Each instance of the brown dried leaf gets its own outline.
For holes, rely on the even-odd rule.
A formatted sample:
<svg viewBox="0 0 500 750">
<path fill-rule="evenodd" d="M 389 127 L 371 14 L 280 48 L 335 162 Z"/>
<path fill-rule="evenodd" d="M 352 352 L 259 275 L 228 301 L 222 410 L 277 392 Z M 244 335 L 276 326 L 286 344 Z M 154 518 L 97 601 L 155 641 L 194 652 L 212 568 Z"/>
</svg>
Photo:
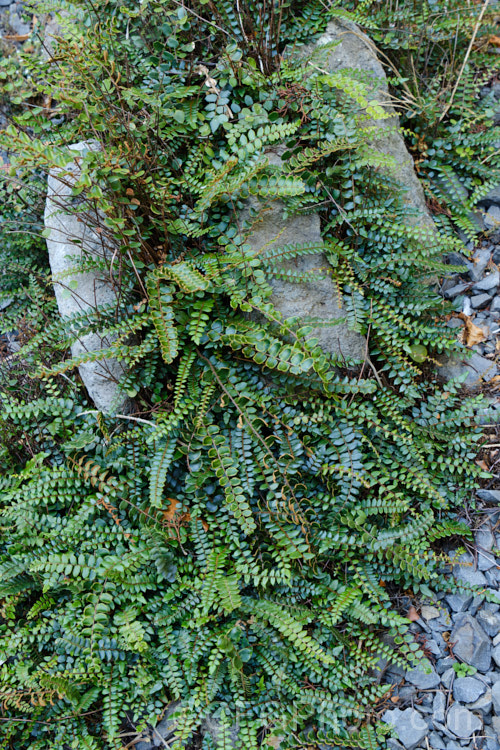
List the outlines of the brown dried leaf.
<svg viewBox="0 0 500 750">
<path fill-rule="evenodd" d="M 419 616 L 416 610 L 413 606 L 411 606 L 408 611 L 406 616 L 410 621 L 414 622 L 418 620 Z"/>
<path fill-rule="evenodd" d="M 162 516 L 165 521 L 172 522 L 174 518 L 177 508 L 179 504 L 179 501 L 173 498 L 167 498 L 170 502 L 169 508 L 162 512 Z"/>
<path fill-rule="evenodd" d="M 462 313 L 458 316 L 464 321 L 465 325 L 460 337 L 466 347 L 471 347 L 480 343 L 486 339 L 486 336 L 482 328 L 475 325 L 470 317 Z"/>
</svg>

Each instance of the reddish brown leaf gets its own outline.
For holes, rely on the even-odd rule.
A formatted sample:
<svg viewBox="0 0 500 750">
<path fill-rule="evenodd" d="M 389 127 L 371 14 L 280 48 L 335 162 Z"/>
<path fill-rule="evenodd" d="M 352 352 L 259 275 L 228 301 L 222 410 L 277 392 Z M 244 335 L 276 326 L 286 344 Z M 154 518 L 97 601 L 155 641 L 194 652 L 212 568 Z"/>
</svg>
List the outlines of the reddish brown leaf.
<svg viewBox="0 0 500 750">
<path fill-rule="evenodd" d="M 406 616 L 409 620 L 413 622 L 418 620 L 419 616 L 416 610 L 413 606 L 411 606 L 408 611 Z"/>
</svg>

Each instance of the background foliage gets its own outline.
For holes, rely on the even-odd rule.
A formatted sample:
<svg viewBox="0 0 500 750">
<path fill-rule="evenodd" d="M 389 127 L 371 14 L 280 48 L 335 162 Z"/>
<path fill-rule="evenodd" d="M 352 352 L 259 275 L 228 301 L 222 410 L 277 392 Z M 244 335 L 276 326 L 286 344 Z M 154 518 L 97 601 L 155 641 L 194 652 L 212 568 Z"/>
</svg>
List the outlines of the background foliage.
<svg viewBox="0 0 500 750">
<path fill-rule="evenodd" d="M 448 559 L 435 545 L 436 540 L 470 532 L 456 520 L 456 510 L 470 494 L 479 471 L 472 462 L 480 435 L 473 418 L 474 401 L 465 401 L 454 384 L 438 387 L 427 370 L 435 355 L 457 346 L 441 318 L 448 308 L 424 280 L 442 269 L 442 253 L 461 248 L 455 230 L 472 231 L 464 218 L 492 175 L 488 101 L 478 106 L 477 93 L 488 71 L 487 49 L 460 71 L 479 8 L 447 2 L 446 12 L 428 2 L 358 3 L 326 6 L 319 2 L 244 3 L 144 0 L 143 4 L 104 2 L 77 6 L 80 22 L 43 64 L 31 52 L 3 62 L 5 86 L 20 68 L 28 84 L 12 99 L 11 124 L 1 137 L 12 161 L 3 189 L 2 296 L 14 299 L 2 318 L 3 330 L 19 329 L 23 349 L 2 364 L 2 443 L 0 587 L 2 733 L 7 748 L 120 748 L 147 722 L 156 723 L 171 700 L 179 700 L 178 748 L 198 741 L 207 750 L 217 741 L 197 732 L 209 715 L 220 718 L 219 747 L 230 747 L 230 726 L 239 724 L 239 746 L 249 750 L 283 734 L 282 748 L 304 748 L 326 743 L 363 748 L 383 746 L 383 730 L 369 722 L 370 707 L 388 689 L 372 676 L 380 656 L 405 664 L 422 655 L 390 598 L 395 586 L 419 596 L 450 585 L 446 577 Z M 337 13 L 364 24 L 395 67 L 394 95 L 406 100 L 404 124 L 429 193 L 451 209 L 442 213 L 440 237 L 408 228 L 397 185 L 382 174 L 360 128 L 370 93 L 360 75 L 336 77 L 283 57 L 284 46 L 312 40 Z M 345 307 L 347 323 L 370 338 L 370 358 L 356 372 L 349 362 L 324 354 L 311 334 L 315 320 L 283 321 L 270 302 L 272 278 L 281 274 L 280 261 L 318 248 L 293 246 L 256 253 L 245 240 L 251 227 L 236 216 L 251 198 L 263 206 L 280 199 L 287 214 L 320 210 L 327 257 Z M 77 213 L 100 211 L 109 246 L 120 248 L 106 270 L 120 290 L 117 306 L 76 317 L 70 327 L 57 319 L 45 269 L 39 212 L 47 170 L 70 163 L 68 144 L 92 137 L 102 148 L 86 155 L 75 191 Z M 137 404 L 133 417 L 99 415 L 87 402 L 68 352 L 72 339 L 96 328 L 116 336 L 109 352 L 128 365 L 121 387 Z M 459 205 L 436 179 L 453 167 L 471 192 L 470 202 Z M 267 154 L 283 143 L 282 166 L 270 165 Z"/>
</svg>

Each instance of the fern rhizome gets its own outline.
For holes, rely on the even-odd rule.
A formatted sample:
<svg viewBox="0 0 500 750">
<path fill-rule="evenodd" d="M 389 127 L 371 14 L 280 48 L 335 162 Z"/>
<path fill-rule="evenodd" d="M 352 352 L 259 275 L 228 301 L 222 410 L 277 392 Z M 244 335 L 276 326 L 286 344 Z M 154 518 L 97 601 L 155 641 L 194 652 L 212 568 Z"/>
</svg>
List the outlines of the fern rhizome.
<svg viewBox="0 0 500 750">
<path fill-rule="evenodd" d="M 456 518 L 480 471 L 473 461 L 481 434 L 473 419 L 478 400 L 464 400 L 457 384 L 438 385 L 426 365 L 457 346 L 442 318 L 447 309 L 428 278 L 443 271 L 442 254 L 458 247 L 453 216 L 433 235 L 412 227 L 397 183 L 388 177 L 362 126 L 371 94 L 363 75 L 328 75 L 320 60 L 282 54 L 285 46 L 311 40 L 329 18 L 324 2 L 135 1 L 79 3 L 78 18 L 45 63 L 22 54 L 16 66 L 30 83 L 26 93 L 12 100 L 12 123 L 0 139 L 10 153 L 11 169 L 4 182 L 2 288 L 12 301 L 2 320 L 3 331 L 23 324 L 20 353 L 1 367 L 0 695 L 3 747 L 36 750 L 68 747 L 109 750 L 125 747 L 148 722 L 155 725 L 170 702 L 179 700 L 175 748 L 189 747 L 194 738 L 203 748 L 230 747 L 237 726 L 237 747 L 251 750 L 280 737 L 282 749 L 327 746 L 382 748 L 384 731 L 369 719 L 370 707 L 389 689 L 374 678 L 381 657 L 406 666 L 422 657 L 405 618 L 394 607 L 389 593 L 396 587 L 421 597 L 449 586 L 446 557 L 433 544 L 441 538 L 470 533 Z M 74 156 L 67 145 L 91 138 L 99 144 L 83 158 L 74 192 L 76 213 L 102 217 L 101 231 L 117 249 L 104 272 L 120 283 L 117 304 L 61 322 L 55 313 L 44 266 L 39 216 L 26 210 L 44 190 L 44 175 L 55 166 L 64 171 Z M 367 358 L 356 364 L 323 352 L 314 336 L 315 319 L 284 320 L 272 305 L 272 279 L 284 277 L 282 261 L 319 251 L 309 244 L 256 249 L 247 241 L 255 214 L 278 201 L 287 215 L 320 213 L 327 264 L 316 271 L 334 278 L 348 325 L 368 338 Z M 127 368 L 120 387 L 137 405 L 134 414 L 100 415 L 86 400 L 74 367 L 97 356 L 116 356 Z M 72 360 L 67 353 L 73 340 L 95 330 L 108 337 L 108 349 Z M 219 719 L 219 739 L 197 734 L 208 716 Z M 486 138 L 475 142 L 483 161 L 493 149 Z M 469 178 L 480 190 L 486 174 L 470 167 Z M 288 273 L 287 278 L 300 284 L 311 277 Z M 434 163 L 420 167 L 431 181 Z M 374 3 L 352 3 L 368 13 Z M 282 161 L 268 159 L 278 145 Z"/>
</svg>

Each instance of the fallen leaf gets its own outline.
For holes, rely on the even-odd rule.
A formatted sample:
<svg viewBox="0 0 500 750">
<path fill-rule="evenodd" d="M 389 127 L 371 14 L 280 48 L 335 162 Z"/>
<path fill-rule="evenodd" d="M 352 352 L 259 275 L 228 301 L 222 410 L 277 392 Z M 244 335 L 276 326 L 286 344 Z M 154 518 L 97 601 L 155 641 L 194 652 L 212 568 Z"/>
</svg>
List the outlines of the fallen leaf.
<svg viewBox="0 0 500 750">
<path fill-rule="evenodd" d="M 169 506 L 167 510 L 162 511 L 162 517 L 165 522 L 170 523 L 174 523 L 176 513 L 180 504 L 178 500 L 174 498 L 167 498 L 170 502 Z M 182 526 L 190 522 L 191 516 L 189 512 L 180 515 L 180 516 L 175 523 L 179 526 Z M 200 518 L 201 523 L 204 530 L 208 531 L 209 526 L 205 519 Z"/>
<path fill-rule="evenodd" d="M 1 38 L 14 41 L 24 41 L 28 39 L 30 35 L 31 34 L 11 34 L 9 35 L 5 35 Z"/>
<path fill-rule="evenodd" d="M 483 460 L 476 460 L 476 465 L 478 466 L 485 471 L 489 471 L 489 467 L 485 461 Z"/>
<path fill-rule="evenodd" d="M 500 36 L 494 35 L 493 35 L 489 37 L 488 42 L 488 43 L 493 45 L 496 46 L 500 46 Z"/>
<path fill-rule="evenodd" d="M 410 621 L 414 622 L 418 620 L 419 616 L 416 610 L 413 606 L 411 606 L 408 611 L 406 616 Z"/>
<path fill-rule="evenodd" d="M 459 337 L 466 347 L 471 347 L 480 343 L 486 339 L 486 336 L 482 328 L 475 325 L 470 317 L 462 313 L 458 316 L 464 321 L 465 325 Z"/>
<path fill-rule="evenodd" d="M 399 700 L 399 696 L 392 696 L 390 699 L 391 702 L 393 703 L 397 703 Z"/>
<path fill-rule="evenodd" d="M 179 501 L 173 498 L 167 498 L 170 502 L 168 509 L 162 512 L 162 516 L 165 521 L 172 522 L 174 518 L 177 508 L 179 504 Z"/>
</svg>

